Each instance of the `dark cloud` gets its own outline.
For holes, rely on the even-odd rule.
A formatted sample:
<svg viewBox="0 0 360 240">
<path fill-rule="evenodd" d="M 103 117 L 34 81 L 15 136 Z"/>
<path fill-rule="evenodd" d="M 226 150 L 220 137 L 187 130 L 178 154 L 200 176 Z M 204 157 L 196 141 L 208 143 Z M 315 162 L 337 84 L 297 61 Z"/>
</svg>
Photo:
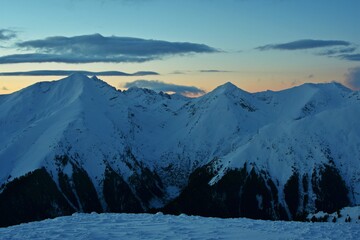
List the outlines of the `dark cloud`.
<svg viewBox="0 0 360 240">
<path fill-rule="evenodd" d="M 0 57 L 0 63 L 14 63 L 37 62 L 35 63 L 48 62 L 77 63 L 108 62 L 112 62 L 116 63 L 123 62 L 143 62 L 162 58 L 166 56 L 199 53 L 213 53 L 219 51 L 204 44 L 200 44 L 185 42 L 170 42 L 158 40 L 152 40 L 136 38 L 111 36 L 112 37 L 105 37 L 99 34 L 86 35 L 71 37 L 56 36 L 38 40 L 34 40 L 21 42 L 16 45 L 20 50 L 34 51 L 33 53 L 25 54 L 19 54 L 4 56 Z"/>
<path fill-rule="evenodd" d="M 355 90 L 360 90 L 360 67 L 355 67 L 357 68 L 352 68 L 348 70 L 348 73 L 344 76 L 346 76 L 345 83 L 351 88 Z"/>
<path fill-rule="evenodd" d="M 199 72 L 204 73 L 217 73 L 228 72 L 230 71 L 220 70 L 199 70 Z"/>
<path fill-rule="evenodd" d="M 335 56 L 341 54 L 346 54 L 354 52 L 356 49 L 356 47 L 343 47 L 345 48 L 340 48 L 330 49 L 324 50 L 318 53 L 318 55 L 327 56 Z"/>
<path fill-rule="evenodd" d="M 179 71 L 177 70 L 170 73 L 171 74 L 180 74 L 178 75 L 182 74 L 186 74 L 187 73 L 183 71 Z"/>
<path fill-rule="evenodd" d="M 205 70 L 189 71 L 176 71 L 169 73 L 172 74 L 185 74 L 193 72 L 204 73 L 220 73 L 229 72 L 231 71 L 219 70 L 215 70 L 209 69 L 211 70 Z"/>
<path fill-rule="evenodd" d="M 300 40 L 286 43 L 278 44 L 271 44 L 258 47 L 256 49 L 261 51 L 270 50 L 299 50 L 310 49 L 325 48 L 318 52 L 313 53 L 316 55 L 331 57 L 349 61 L 360 61 L 360 53 L 353 53 L 357 50 L 357 46 L 347 41 L 337 40 L 318 40 L 306 39 L 304 40 Z"/>
<path fill-rule="evenodd" d="M 0 57 L 0 64 L 24 63 L 38 63 L 51 62 L 72 63 L 77 64 L 86 63 L 103 62 L 108 63 L 131 62 L 137 62 L 139 63 L 157 59 L 152 57 L 141 57 L 119 56 L 84 56 L 73 54 L 63 54 L 65 55 L 57 54 L 50 54 L 34 53 L 29 54 L 17 54 L 4 56 Z"/>
<path fill-rule="evenodd" d="M 350 61 L 360 61 L 360 54 L 358 53 L 354 54 L 344 54 L 337 56 L 341 59 L 342 59 Z"/>
<path fill-rule="evenodd" d="M 38 50 L 37 51 L 54 54 L 66 53 L 71 54 L 78 54 L 88 56 L 106 56 L 115 54 L 118 55 L 122 55 L 140 57 L 144 57 L 159 56 L 173 54 L 196 53 L 213 52 L 218 51 L 204 44 L 199 44 L 183 42 L 171 42 L 156 40 L 149 40 L 137 38 L 110 36 L 112 37 L 105 37 L 99 34 L 92 35 L 87 35 L 71 37 L 51 37 L 41 40 L 26 41 L 17 44 L 19 47 Z"/>
<path fill-rule="evenodd" d="M 351 44 L 350 42 L 338 40 L 321 40 L 306 39 L 302 40 L 299 40 L 291 42 L 278 44 L 269 44 L 255 48 L 262 51 L 267 50 L 299 50 L 310 49 L 326 47 L 343 46 L 350 46 Z"/>
<path fill-rule="evenodd" d="M 173 92 L 184 95 L 200 95 L 205 94 L 205 91 L 201 89 L 194 86 L 189 86 L 179 85 L 167 83 L 161 81 L 153 80 L 135 80 L 137 81 L 125 83 L 123 86 L 125 88 L 129 88 L 134 87 L 151 89 L 157 92 L 163 91 L 161 92 Z"/>
<path fill-rule="evenodd" d="M 7 29 L 0 29 L 0 41 L 5 41 L 15 38 L 17 35 L 15 31 Z"/>
<path fill-rule="evenodd" d="M 159 73 L 150 71 L 141 71 L 133 73 L 128 73 L 117 71 L 111 71 L 95 72 L 79 70 L 35 70 L 37 71 L 17 72 L 0 72 L 0 76 L 67 76 L 76 73 L 80 73 L 86 75 L 107 76 L 142 76 L 155 75 L 159 75 Z"/>
</svg>

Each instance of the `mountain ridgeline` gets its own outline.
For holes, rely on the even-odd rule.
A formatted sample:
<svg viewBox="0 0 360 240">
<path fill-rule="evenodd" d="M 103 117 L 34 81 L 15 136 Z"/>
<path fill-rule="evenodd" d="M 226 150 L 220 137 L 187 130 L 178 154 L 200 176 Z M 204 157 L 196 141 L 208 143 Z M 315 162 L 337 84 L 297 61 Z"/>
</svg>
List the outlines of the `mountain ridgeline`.
<svg viewBox="0 0 360 240">
<path fill-rule="evenodd" d="M 337 83 L 307 84 L 277 92 L 248 93 L 228 82 L 207 94 L 195 99 L 155 92 L 147 89 L 132 88 L 126 91 L 119 91 L 95 77 L 89 78 L 81 74 L 75 74 L 58 81 L 41 82 L 9 95 L 0 95 L 0 227 L 80 212 L 120 212 L 133 213 L 161 211 L 172 214 L 186 214 L 217 217 L 247 217 L 257 219 L 305 220 L 307 215 L 318 211 L 333 212 L 341 208 L 360 204 L 360 126 L 358 122 L 360 115 L 360 93 L 349 89 Z"/>
</svg>

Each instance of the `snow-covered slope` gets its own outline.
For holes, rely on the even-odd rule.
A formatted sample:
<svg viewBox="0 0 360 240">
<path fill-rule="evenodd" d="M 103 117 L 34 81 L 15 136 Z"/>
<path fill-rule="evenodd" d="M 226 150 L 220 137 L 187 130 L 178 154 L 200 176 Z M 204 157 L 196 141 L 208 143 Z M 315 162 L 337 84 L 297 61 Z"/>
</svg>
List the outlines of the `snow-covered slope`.
<svg viewBox="0 0 360 240">
<path fill-rule="evenodd" d="M 190 211 L 186 205 L 195 205 L 191 195 L 201 194 L 197 191 L 184 199 L 184 193 L 198 184 L 201 189 L 209 188 L 212 195 L 210 202 L 216 201 L 220 213 L 209 215 L 222 216 L 245 216 L 259 218 L 289 219 L 318 210 L 332 210 L 349 205 L 360 204 L 360 125 L 356 123 L 360 115 L 360 94 L 335 83 L 321 84 L 308 84 L 278 92 L 248 93 L 227 82 L 210 93 L 195 99 L 155 92 L 147 89 L 132 88 L 124 92 L 118 91 L 95 77 L 89 78 L 79 73 L 58 81 L 38 83 L 18 92 L 0 97 L 0 187 L 0 201 L 9 201 L 11 194 L 9 184 L 13 182 L 21 186 L 31 177 L 37 179 L 41 177 L 52 179 L 61 195 L 52 200 L 59 204 L 64 201 L 70 205 L 63 208 L 73 211 L 97 211 L 138 212 L 169 205 L 170 212 L 183 211 L 194 214 L 207 214 Z M 254 209 L 261 211 L 253 216 L 240 210 L 250 206 L 241 206 L 236 214 L 224 214 L 224 208 L 232 202 L 255 202 Z M 331 199 L 336 193 L 329 188 L 329 184 L 337 186 L 340 199 Z M 245 201 L 243 197 L 247 185 L 257 190 L 244 195 L 251 196 Z M 229 197 L 234 190 L 241 193 L 230 201 Z M 203 182 L 197 179 L 203 172 L 206 176 Z M 230 178 L 232 171 L 239 173 L 235 179 Z M 205 200 L 202 195 L 197 198 L 199 202 Z M 56 214 L 52 212 L 49 216 L 61 215 L 61 211 Z M 230 186 L 232 190 L 226 189 L 221 185 Z M 37 172 L 40 168 L 46 172 Z M 88 202 L 97 203 L 91 206 Z M 229 204 L 217 200 L 222 199 Z"/>
<path fill-rule="evenodd" d="M 0 106 L 2 128 L 0 141 L 1 167 L 0 174 L 1 183 L 7 178 L 12 179 L 23 175 L 44 165 L 48 166 L 56 154 L 60 154 L 67 148 L 77 147 L 85 150 L 87 144 L 96 144 L 102 152 L 109 151 L 109 144 L 120 140 L 113 137 L 117 125 L 125 126 L 121 122 L 122 118 L 121 111 L 113 111 L 120 104 L 115 101 L 118 96 L 117 91 L 100 80 L 91 80 L 82 75 L 74 75 L 61 81 L 53 82 L 42 82 L 5 97 Z M 115 118 L 120 123 L 112 123 Z"/>
<path fill-rule="evenodd" d="M 317 222 L 334 222 L 334 223 L 338 222 L 342 223 L 347 222 L 356 223 L 360 223 L 360 206 L 357 206 L 353 207 L 346 207 L 342 209 L 341 209 L 336 212 L 329 214 L 321 211 L 314 214 L 309 214 L 307 217 L 308 221 Z"/>
<path fill-rule="evenodd" d="M 354 92 L 336 83 L 328 84 L 307 84 L 280 92 L 266 92 L 254 94 L 258 99 L 263 101 L 262 105 L 254 101 L 259 106 L 253 118 L 247 123 L 242 120 L 245 129 L 247 130 L 257 124 L 251 132 L 249 140 L 238 145 L 230 152 L 226 156 L 222 156 L 222 162 L 227 162 L 223 167 L 222 174 L 228 168 L 239 168 L 246 162 L 252 162 L 261 170 L 265 170 L 283 186 L 295 170 L 303 174 L 307 173 L 310 177 L 314 168 L 318 165 L 331 162 L 339 169 L 346 182 L 353 187 L 350 192 L 353 202 L 360 203 L 360 156 L 359 152 L 360 134 L 360 127 L 356 122 L 360 112 L 360 101 L 354 97 Z M 222 176 L 220 173 L 215 180 Z"/>
<path fill-rule="evenodd" d="M 72 216 L 62 217 L 5 228 L 0 228 L 0 235 L 2 239 L 12 240 L 19 239 L 99 239 L 246 239 L 250 240 L 277 239 L 332 239 L 336 240 L 341 239 L 360 239 L 360 229 L 358 224 L 349 224 L 287 222 L 277 221 L 269 221 L 245 219 L 231 219 L 209 218 L 182 215 L 176 216 L 156 214 L 74 214 Z"/>
</svg>

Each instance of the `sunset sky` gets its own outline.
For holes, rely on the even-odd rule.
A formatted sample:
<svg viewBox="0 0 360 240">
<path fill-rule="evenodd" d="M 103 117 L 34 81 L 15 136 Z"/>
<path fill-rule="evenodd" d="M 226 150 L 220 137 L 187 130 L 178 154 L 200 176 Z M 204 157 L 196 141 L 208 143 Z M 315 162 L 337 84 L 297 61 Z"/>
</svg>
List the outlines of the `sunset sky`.
<svg viewBox="0 0 360 240">
<path fill-rule="evenodd" d="M 360 89 L 360 38 L 359 17 L 360 1 L 354 0 L 157 0 L 0 0 L 0 94 L 6 94 L 20 89 L 37 81 L 59 79 L 64 76 L 50 76 L 49 72 L 37 72 L 36 76 L 24 76 L 24 72 L 38 70 L 83 70 L 95 72 L 116 71 L 131 73 L 142 71 L 155 72 L 159 75 L 127 76 L 102 76 L 98 77 L 119 88 L 125 88 L 133 85 L 165 90 L 186 89 L 195 95 L 210 91 L 215 87 L 229 81 L 243 89 L 252 92 L 267 90 L 278 90 L 308 82 L 327 82 L 336 81 L 355 89 Z"/>
</svg>

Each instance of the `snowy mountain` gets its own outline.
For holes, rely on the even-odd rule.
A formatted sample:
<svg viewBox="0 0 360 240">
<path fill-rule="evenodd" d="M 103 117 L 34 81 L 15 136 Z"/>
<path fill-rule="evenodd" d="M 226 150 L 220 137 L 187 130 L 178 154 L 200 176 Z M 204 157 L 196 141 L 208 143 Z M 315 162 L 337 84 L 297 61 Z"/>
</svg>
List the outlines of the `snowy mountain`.
<svg viewBox="0 0 360 240">
<path fill-rule="evenodd" d="M 360 204 L 360 126 L 356 123 L 360 112 L 360 94 L 336 83 L 320 84 L 307 84 L 278 92 L 247 93 L 228 82 L 200 98 L 193 99 L 136 88 L 121 92 L 95 77 L 89 78 L 80 74 L 74 74 L 62 80 L 38 83 L 13 94 L 0 96 L 0 226 L 81 212 L 146 212 L 158 209 L 170 213 L 182 213 L 224 217 L 246 217 L 266 219 L 305 219 L 308 213 L 319 211 L 332 212 L 343 207 Z"/>
</svg>

